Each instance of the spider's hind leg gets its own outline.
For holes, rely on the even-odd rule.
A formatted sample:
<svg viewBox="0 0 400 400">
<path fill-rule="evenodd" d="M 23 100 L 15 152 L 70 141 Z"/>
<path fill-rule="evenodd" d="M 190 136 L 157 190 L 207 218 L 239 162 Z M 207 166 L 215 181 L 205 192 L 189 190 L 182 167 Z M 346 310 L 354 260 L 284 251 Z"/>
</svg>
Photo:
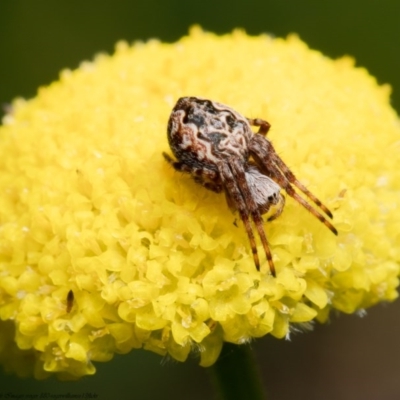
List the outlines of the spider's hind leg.
<svg viewBox="0 0 400 400">
<path fill-rule="evenodd" d="M 221 184 L 218 173 L 214 170 L 203 168 L 204 169 L 194 167 L 184 163 L 174 160 L 171 156 L 164 152 L 163 151 L 163 155 L 165 159 L 176 171 L 184 173 L 189 173 L 193 177 L 194 181 L 209 190 L 219 193 L 223 190 L 222 184 Z"/>
<path fill-rule="evenodd" d="M 176 170 L 180 172 L 189 172 L 184 170 L 184 164 L 174 160 L 170 155 L 164 152 L 162 154 L 165 160 Z"/>
<path fill-rule="evenodd" d="M 259 131 L 256 133 L 266 136 L 271 126 L 268 122 L 262 119 L 258 118 L 253 119 L 247 118 L 247 122 L 248 121 L 250 125 L 259 127 Z"/>
</svg>

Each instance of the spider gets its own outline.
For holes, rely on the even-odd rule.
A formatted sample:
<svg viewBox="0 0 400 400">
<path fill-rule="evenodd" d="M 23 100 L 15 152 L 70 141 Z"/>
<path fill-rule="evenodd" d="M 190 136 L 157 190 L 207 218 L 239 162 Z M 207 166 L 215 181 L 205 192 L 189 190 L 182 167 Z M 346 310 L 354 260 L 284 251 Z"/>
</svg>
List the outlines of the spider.
<svg viewBox="0 0 400 400">
<path fill-rule="evenodd" d="M 232 211 L 238 212 L 247 232 L 256 268 L 260 271 L 260 263 L 252 223 L 253 222 L 262 243 L 271 274 L 276 277 L 275 268 L 263 224 L 262 216 L 272 208 L 272 215 L 267 219 L 270 221 L 278 217 L 283 212 L 285 197 L 279 192 L 283 189 L 292 197 L 308 210 L 336 235 L 338 232 L 332 224 L 320 211 L 329 217 L 333 217 L 328 208 L 299 181 L 276 152 L 271 142 L 266 136 L 270 128 L 270 124 L 261 118 L 252 119 L 246 118 L 228 106 L 206 99 L 195 97 L 183 97 L 178 100 L 171 113 L 168 123 L 167 135 L 170 147 L 177 161 L 164 152 L 163 157 L 178 171 L 190 173 L 194 180 L 208 189 L 218 193 L 224 191 L 228 205 Z M 312 205 L 297 193 L 294 188 L 295 186 L 312 201 L 319 209 Z M 259 128 L 257 133 L 252 131 L 251 125 Z"/>
</svg>

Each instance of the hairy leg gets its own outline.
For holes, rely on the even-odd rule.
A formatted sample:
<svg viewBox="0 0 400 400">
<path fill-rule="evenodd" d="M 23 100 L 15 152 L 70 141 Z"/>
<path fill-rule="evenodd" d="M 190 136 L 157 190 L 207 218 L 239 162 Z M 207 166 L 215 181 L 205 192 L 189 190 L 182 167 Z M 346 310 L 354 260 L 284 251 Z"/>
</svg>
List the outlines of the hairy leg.
<svg viewBox="0 0 400 400">
<path fill-rule="evenodd" d="M 326 206 L 302 184 L 297 179 L 295 176 L 277 154 L 272 145 L 267 139 L 257 135 L 254 135 L 252 140 L 249 145 L 250 153 L 267 175 L 274 179 L 286 192 L 323 223 L 337 236 L 337 230 L 322 214 L 313 207 L 294 190 L 292 184 L 297 187 L 306 195 L 323 211 L 331 218 L 332 214 Z"/>
</svg>

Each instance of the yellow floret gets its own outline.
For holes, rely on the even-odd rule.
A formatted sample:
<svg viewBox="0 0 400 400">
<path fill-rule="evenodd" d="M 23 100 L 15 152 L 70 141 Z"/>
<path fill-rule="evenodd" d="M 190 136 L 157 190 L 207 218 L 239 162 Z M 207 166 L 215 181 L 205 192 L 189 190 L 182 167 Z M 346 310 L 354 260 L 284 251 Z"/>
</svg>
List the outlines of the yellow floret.
<svg viewBox="0 0 400 400">
<path fill-rule="evenodd" d="M 310 49 L 294 35 L 284 40 L 265 36 L 251 37 L 240 31 L 221 37 L 196 29 L 175 44 L 163 44 L 156 41 L 131 46 L 120 42 L 113 57 L 103 55 L 73 71 L 62 71 L 59 81 L 39 90 L 38 96 L 28 101 L 15 100 L 12 112 L 4 118 L 0 134 L 0 360 L 8 371 L 41 378 L 52 372 L 66 379 L 96 372 L 92 361 L 109 361 L 115 353 L 125 353 L 140 347 L 184 361 L 192 350 L 200 352 L 202 366 L 213 365 L 225 340 L 240 344 L 269 333 L 277 337 L 286 337 L 292 323 L 326 322 L 332 309 L 350 313 L 397 297 L 400 253 L 400 227 L 397 208 L 400 195 L 400 124 L 389 103 L 389 86 L 380 86 L 363 68 L 355 68 L 349 57 L 333 61 Z M 209 191 L 174 170 L 163 160 L 162 151 L 169 152 L 165 127 L 172 107 L 180 96 L 197 96 L 225 103 L 247 117 L 268 119 L 272 126 L 269 136 L 279 153 L 301 181 L 333 211 L 337 237 L 290 197 L 282 215 L 265 226 L 278 276 L 273 278 L 264 259 L 261 271 L 256 271 L 245 231 L 229 210 L 223 196 Z M 74 293 L 72 304 L 66 304 L 69 290 Z"/>
</svg>

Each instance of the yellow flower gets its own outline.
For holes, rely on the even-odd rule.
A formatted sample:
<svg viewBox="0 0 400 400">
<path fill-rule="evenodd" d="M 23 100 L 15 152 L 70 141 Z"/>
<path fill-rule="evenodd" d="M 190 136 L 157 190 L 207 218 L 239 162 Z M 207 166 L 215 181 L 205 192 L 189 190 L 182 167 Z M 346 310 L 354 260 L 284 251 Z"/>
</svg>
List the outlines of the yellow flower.
<svg viewBox="0 0 400 400">
<path fill-rule="evenodd" d="M 114 56 L 98 56 L 94 62 L 85 62 L 76 71 L 62 71 L 60 80 L 41 90 L 33 100 L 15 100 L 12 113 L 5 117 L 0 132 L 0 361 L 11 371 L 43 377 L 52 372 L 66 378 L 95 373 L 93 361 L 109 361 L 115 353 L 125 353 L 140 347 L 184 361 L 192 350 L 199 351 L 203 367 L 215 363 L 224 340 L 240 344 L 269 333 L 280 338 L 287 336 L 291 324 L 327 320 L 332 309 L 350 313 L 397 297 L 400 251 L 400 226 L 397 209 L 400 192 L 400 126 L 396 115 L 389 105 L 389 87 L 379 85 L 363 68 L 355 68 L 349 57 L 333 61 L 310 49 L 294 35 L 285 40 L 265 36 L 251 37 L 239 31 L 223 36 L 209 35 L 196 28 L 174 45 L 153 41 L 132 46 L 119 42 Z M 334 224 L 339 232 L 338 237 L 289 197 L 283 215 L 265 226 L 278 275 L 271 277 L 265 259 L 260 272 L 255 269 L 245 230 L 228 209 L 224 197 L 207 190 L 172 169 L 162 158 L 162 151 L 169 152 L 165 123 L 178 96 L 196 95 L 225 103 L 247 116 L 264 118 L 272 124 L 270 137 L 281 156 L 301 180 L 334 212 Z"/>
</svg>

